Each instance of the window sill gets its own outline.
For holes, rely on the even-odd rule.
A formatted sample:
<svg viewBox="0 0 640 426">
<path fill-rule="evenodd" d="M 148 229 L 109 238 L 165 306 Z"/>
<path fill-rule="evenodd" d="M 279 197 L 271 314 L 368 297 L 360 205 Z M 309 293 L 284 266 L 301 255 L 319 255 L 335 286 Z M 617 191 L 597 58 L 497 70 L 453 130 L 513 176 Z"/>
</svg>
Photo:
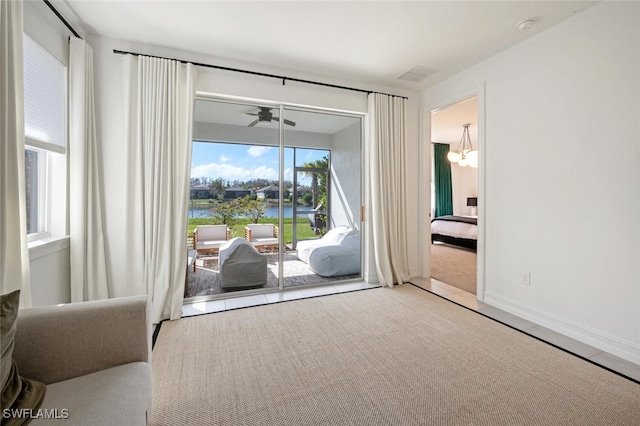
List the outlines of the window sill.
<svg viewBox="0 0 640 426">
<path fill-rule="evenodd" d="M 63 250 L 69 247 L 69 236 L 64 236 L 62 237 L 49 237 L 31 241 L 28 242 L 29 259 L 32 260 Z"/>
</svg>

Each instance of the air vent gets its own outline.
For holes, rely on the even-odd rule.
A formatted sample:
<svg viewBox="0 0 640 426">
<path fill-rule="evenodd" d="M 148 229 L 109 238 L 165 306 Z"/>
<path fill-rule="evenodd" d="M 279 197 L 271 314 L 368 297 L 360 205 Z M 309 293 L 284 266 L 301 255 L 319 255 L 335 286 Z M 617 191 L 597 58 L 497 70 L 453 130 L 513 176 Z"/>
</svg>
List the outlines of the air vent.
<svg viewBox="0 0 640 426">
<path fill-rule="evenodd" d="M 408 81 L 418 82 L 435 73 L 439 72 L 439 70 L 420 66 L 416 66 L 398 78 L 398 79 Z"/>
</svg>

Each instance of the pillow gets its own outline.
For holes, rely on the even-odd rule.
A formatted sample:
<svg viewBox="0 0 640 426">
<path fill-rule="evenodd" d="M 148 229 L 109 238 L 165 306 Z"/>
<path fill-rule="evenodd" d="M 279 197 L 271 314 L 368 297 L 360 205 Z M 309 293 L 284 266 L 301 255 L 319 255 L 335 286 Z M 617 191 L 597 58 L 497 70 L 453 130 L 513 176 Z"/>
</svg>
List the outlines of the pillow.
<svg viewBox="0 0 640 426">
<path fill-rule="evenodd" d="M 5 418 L 5 409 L 22 410 L 23 417 L 28 409 L 37 410 L 44 398 L 45 384 L 37 381 L 20 377 L 17 366 L 12 357 L 14 345 L 14 340 L 19 303 L 20 289 L 8 294 L 0 296 L 0 348 L 1 352 L 0 367 L 0 377 L 2 381 L 1 409 L 3 418 L 2 424 L 8 426 L 25 424 L 29 422 L 30 418 L 13 417 Z"/>
<path fill-rule="evenodd" d="M 339 244 L 346 235 L 351 231 L 350 227 L 344 225 L 340 225 L 328 231 L 321 239 L 323 244 L 328 245 L 335 245 Z"/>
</svg>

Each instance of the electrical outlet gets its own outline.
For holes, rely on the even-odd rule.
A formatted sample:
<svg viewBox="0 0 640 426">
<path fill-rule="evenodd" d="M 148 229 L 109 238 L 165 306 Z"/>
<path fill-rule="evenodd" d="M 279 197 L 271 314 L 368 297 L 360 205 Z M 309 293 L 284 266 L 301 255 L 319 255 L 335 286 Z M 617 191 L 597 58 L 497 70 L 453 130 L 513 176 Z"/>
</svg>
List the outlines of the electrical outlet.
<svg viewBox="0 0 640 426">
<path fill-rule="evenodd" d="M 531 286 L 531 273 L 529 272 L 522 274 L 522 284 L 527 286 Z"/>
</svg>

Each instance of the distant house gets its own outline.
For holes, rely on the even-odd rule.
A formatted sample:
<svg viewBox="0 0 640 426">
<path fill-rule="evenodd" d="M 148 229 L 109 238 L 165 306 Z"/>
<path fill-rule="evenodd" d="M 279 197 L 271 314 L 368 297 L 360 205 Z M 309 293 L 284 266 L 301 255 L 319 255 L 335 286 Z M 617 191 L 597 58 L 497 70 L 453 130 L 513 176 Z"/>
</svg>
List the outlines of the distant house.
<svg viewBox="0 0 640 426">
<path fill-rule="evenodd" d="M 257 190 L 256 195 L 258 199 L 278 199 L 280 195 L 280 189 L 278 186 L 272 185 Z M 284 197 L 287 197 L 289 194 L 289 190 L 285 189 L 284 192 Z"/>
<path fill-rule="evenodd" d="M 305 186 L 298 186 L 297 191 L 297 197 L 302 197 L 307 193 L 311 193 L 311 189 L 309 187 Z"/>
<path fill-rule="evenodd" d="M 211 198 L 211 190 L 208 186 L 204 185 L 196 185 L 191 187 L 191 199 L 207 199 Z"/>
<path fill-rule="evenodd" d="M 225 193 L 224 198 L 227 199 L 235 199 L 244 197 L 251 194 L 251 191 L 242 187 L 230 187 L 225 190 Z"/>
</svg>

